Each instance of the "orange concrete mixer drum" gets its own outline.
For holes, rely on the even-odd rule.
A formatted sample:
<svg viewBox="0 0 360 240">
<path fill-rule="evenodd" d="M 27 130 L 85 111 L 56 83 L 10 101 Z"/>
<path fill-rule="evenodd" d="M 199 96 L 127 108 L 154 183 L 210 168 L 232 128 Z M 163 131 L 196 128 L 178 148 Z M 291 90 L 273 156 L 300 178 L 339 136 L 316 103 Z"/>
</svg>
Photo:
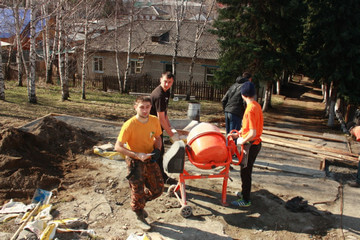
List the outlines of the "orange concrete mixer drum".
<svg viewBox="0 0 360 240">
<path fill-rule="evenodd" d="M 197 163 L 201 164 L 205 164 L 210 163 L 214 165 L 212 166 L 223 165 L 228 159 L 228 152 L 226 144 L 226 139 L 221 133 L 219 129 L 215 126 L 209 123 L 200 123 L 191 130 L 188 135 L 187 142 L 191 149 L 192 160 Z M 207 166 L 203 168 L 208 168 Z M 198 165 L 195 166 L 199 167 Z"/>
</svg>

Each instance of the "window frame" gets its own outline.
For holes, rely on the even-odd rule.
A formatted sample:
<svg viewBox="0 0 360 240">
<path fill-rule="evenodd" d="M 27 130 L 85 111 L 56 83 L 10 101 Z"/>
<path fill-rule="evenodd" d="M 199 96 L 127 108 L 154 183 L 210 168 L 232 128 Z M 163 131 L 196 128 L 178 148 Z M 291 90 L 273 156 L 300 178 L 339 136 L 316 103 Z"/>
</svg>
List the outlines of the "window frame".
<svg viewBox="0 0 360 240">
<path fill-rule="evenodd" d="M 93 59 L 93 72 L 98 73 L 104 73 L 104 57 L 100 56 L 94 56 Z"/>
<path fill-rule="evenodd" d="M 144 59 L 130 59 L 130 74 L 134 74 L 141 73 L 143 65 Z"/>
<path fill-rule="evenodd" d="M 205 66 L 205 79 L 204 77 L 205 82 L 208 82 L 206 83 L 210 82 L 209 80 L 209 76 L 212 79 L 214 79 L 215 71 L 216 71 L 218 67 L 214 66 Z M 208 70 L 211 70 L 211 72 L 208 72 Z"/>
</svg>

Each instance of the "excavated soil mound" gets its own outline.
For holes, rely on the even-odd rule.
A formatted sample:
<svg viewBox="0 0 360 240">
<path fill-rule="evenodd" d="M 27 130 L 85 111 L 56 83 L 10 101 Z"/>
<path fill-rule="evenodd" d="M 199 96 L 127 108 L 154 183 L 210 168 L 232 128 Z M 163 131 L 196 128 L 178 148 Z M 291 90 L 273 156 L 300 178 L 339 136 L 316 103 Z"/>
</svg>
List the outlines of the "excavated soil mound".
<svg viewBox="0 0 360 240">
<path fill-rule="evenodd" d="M 14 128 L 4 129 L 0 134 L 0 196 L 1 202 L 7 199 L 28 199 L 32 197 L 36 189 L 39 188 L 46 190 L 51 190 L 55 188 L 60 184 L 64 174 L 74 168 L 77 168 L 76 157 L 77 154 L 87 152 L 100 140 L 100 137 L 94 133 L 78 128 L 69 125 L 52 117 L 45 117 L 26 131 Z"/>
</svg>

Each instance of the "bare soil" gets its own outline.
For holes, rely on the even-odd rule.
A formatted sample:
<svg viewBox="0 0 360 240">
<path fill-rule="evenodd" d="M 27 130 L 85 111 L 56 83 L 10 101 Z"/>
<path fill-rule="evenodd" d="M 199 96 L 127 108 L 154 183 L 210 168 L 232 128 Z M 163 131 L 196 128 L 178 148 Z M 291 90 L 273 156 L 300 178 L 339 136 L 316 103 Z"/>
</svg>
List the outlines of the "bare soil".
<svg viewBox="0 0 360 240">
<path fill-rule="evenodd" d="M 75 217 L 87 222 L 87 228 L 95 231 L 98 239 L 127 239 L 130 234 L 135 233 L 139 235 L 144 233 L 135 224 L 135 217 L 129 207 L 130 191 L 126 177 L 126 170 L 124 160 L 112 160 L 94 155 L 92 151 L 93 146 L 115 141 L 119 128 L 103 123 L 98 126 L 86 126 L 86 122 L 80 119 L 74 124 L 68 124 L 53 117 L 46 117 L 25 129 L 16 128 L 27 123 L 21 120 L 15 122 L 3 117 L 0 124 L 1 129 L 0 140 L 0 205 L 12 199 L 29 204 L 36 188 L 40 188 L 54 192 L 51 201 L 54 207 L 52 214 L 55 219 L 62 219 Z M 339 183 L 333 179 L 300 175 L 289 172 L 278 172 L 256 167 L 253 174 L 252 206 L 244 209 L 221 205 L 222 179 L 210 179 L 190 180 L 186 182 L 186 190 L 188 205 L 192 207 L 192 216 L 184 219 L 179 213 L 181 205 L 177 199 L 165 193 L 157 199 L 147 203 L 146 207 L 152 227 L 151 231 L 146 233 L 150 239 L 340 239 L 344 237 L 343 226 L 338 222 L 343 216 L 339 208 Z M 284 104 L 272 108 L 265 115 L 265 126 L 288 129 L 320 134 L 326 132 L 339 133 L 339 130 L 327 129 L 323 115 L 323 107 L 320 90 L 312 85 L 306 78 L 304 82 L 294 83 L 283 89 L 281 96 L 285 99 Z M 318 164 L 317 160 L 286 155 L 283 151 L 277 152 L 264 146 L 259 156 L 259 162 L 266 161 L 270 163 L 294 164 L 300 166 Z M 236 199 L 234 192 L 240 190 L 239 169 L 236 165 L 230 173 L 231 180 L 227 189 L 227 203 Z M 285 207 L 287 201 L 299 195 L 310 201 L 306 211 L 292 212 Z M 13 220 L 0 225 L 0 232 L 3 239 L 9 239 L 18 227 Z M 57 233 L 58 239 L 89 239 L 89 235 L 76 233 Z M 196 168 L 187 162 L 185 167 L 190 171 L 197 172 Z M 358 218 L 349 218 L 348 221 L 358 223 Z M 325 200 L 329 201 L 322 205 L 313 204 Z M 109 128 L 112 133 L 112 138 L 108 134 Z M 359 227 L 354 227 L 355 231 L 360 231 Z M 225 123 L 219 122 L 220 128 Z M 179 178 L 174 173 L 172 177 Z M 326 190 L 320 187 L 326 185 Z"/>
</svg>

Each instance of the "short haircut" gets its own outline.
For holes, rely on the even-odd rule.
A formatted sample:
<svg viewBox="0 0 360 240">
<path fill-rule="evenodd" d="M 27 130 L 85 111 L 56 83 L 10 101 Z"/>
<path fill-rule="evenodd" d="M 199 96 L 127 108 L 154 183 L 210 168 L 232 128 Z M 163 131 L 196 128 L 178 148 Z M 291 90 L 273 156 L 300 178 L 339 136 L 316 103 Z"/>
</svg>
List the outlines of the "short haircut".
<svg viewBox="0 0 360 240">
<path fill-rule="evenodd" d="M 142 102 L 150 102 L 151 104 L 151 98 L 149 96 L 141 95 L 142 96 L 138 96 L 135 101 L 134 104 L 135 105 L 136 105 Z"/>
<path fill-rule="evenodd" d="M 175 81 L 175 78 L 173 74 L 169 71 L 165 72 L 161 75 L 163 76 L 161 77 L 166 76 L 167 79 L 173 78 Z"/>
<path fill-rule="evenodd" d="M 242 75 L 243 78 L 251 78 L 252 77 L 251 73 L 247 72 L 244 72 Z"/>
</svg>

